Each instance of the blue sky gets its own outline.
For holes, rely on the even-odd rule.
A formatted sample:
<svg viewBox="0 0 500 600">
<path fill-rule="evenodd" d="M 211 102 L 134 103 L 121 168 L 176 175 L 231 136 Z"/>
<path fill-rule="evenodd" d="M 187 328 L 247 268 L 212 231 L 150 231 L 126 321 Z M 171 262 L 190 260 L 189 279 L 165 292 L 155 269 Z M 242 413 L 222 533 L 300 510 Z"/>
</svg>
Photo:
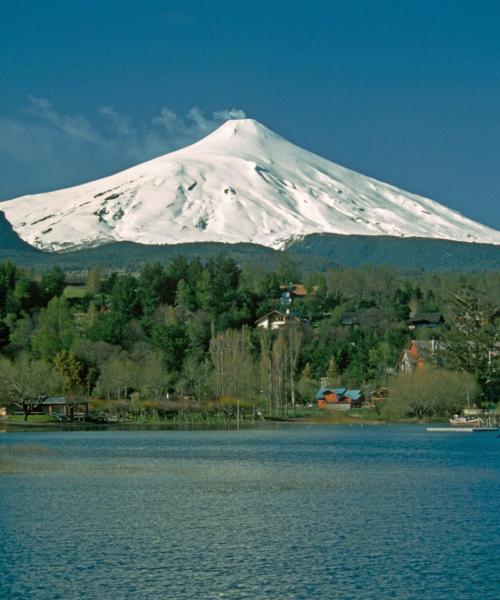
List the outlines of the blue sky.
<svg viewBox="0 0 500 600">
<path fill-rule="evenodd" d="M 68 186 L 109 174 L 200 138 L 229 116 L 246 115 L 257 119 L 294 142 L 345 166 L 432 198 L 492 227 L 500 228 L 500 188 L 498 178 L 500 163 L 500 37 L 498 33 L 499 1 L 341 1 L 275 2 L 203 1 L 54 1 L 47 3 L 27 1 L 3 6 L 0 24 L 0 199 Z"/>
</svg>

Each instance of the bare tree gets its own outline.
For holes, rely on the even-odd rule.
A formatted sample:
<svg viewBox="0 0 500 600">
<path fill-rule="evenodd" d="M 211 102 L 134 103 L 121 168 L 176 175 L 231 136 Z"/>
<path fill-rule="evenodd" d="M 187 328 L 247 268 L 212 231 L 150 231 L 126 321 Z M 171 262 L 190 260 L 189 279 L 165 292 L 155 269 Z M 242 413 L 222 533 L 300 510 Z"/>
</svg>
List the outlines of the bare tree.
<svg viewBox="0 0 500 600">
<path fill-rule="evenodd" d="M 272 365 L 273 397 L 273 403 L 275 412 L 279 414 L 287 414 L 287 395 L 286 391 L 287 377 L 287 367 L 288 363 L 287 356 L 287 345 L 283 330 L 280 330 L 277 338 L 273 344 L 272 353 Z"/>
<path fill-rule="evenodd" d="M 209 388 L 209 381 L 211 373 L 211 367 L 203 352 L 192 352 L 185 357 L 183 368 L 183 380 L 181 384 L 184 390 L 193 394 L 197 401 L 202 400 Z"/>
<path fill-rule="evenodd" d="M 141 398 L 158 402 L 166 397 L 172 379 L 171 375 L 166 369 L 162 355 L 157 352 L 148 352 L 144 357 L 142 364 L 138 364 L 140 368 L 137 374 L 137 381 L 136 385 L 139 389 Z"/>
<path fill-rule="evenodd" d="M 260 391 L 266 400 L 268 414 L 271 414 L 272 410 L 273 394 L 273 380 L 272 357 L 272 339 L 270 331 L 264 329 L 259 332 L 260 338 L 260 358 L 259 365 Z"/>
<path fill-rule="evenodd" d="M 230 329 L 211 338 L 210 353 L 214 367 L 215 389 L 218 399 L 225 396 L 243 399 L 249 399 L 253 397 L 255 389 L 254 367 L 251 351 L 251 344 L 248 329 L 244 328 L 240 331 Z"/>
<path fill-rule="evenodd" d="M 24 414 L 24 420 L 27 421 L 30 414 L 42 404 L 47 395 L 54 393 L 62 388 L 63 384 L 60 377 L 50 364 L 41 360 L 30 359 L 27 354 L 22 354 L 13 361 L 4 358 L 0 358 L 0 395 L 7 401 L 13 404 L 22 410 Z"/>
<path fill-rule="evenodd" d="M 300 324 L 294 324 L 287 326 L 288 357 L 289 363 L 289 370 L 290 390 L 292 413 L 294 413 L 296 401 L 295 388 L 296 371 L 302 343 L 302 332 Z"/>
<path fill-rule="evenodd" d="M 100 375 L 98 386 L 102 394 L 106 396 L 108 400 L 114 399 L 119 400 L 126 400 L 131 389 L 137 387 L 137 380 L 138 366 L 136 362 L 130 359 L 124 351 L 123 353 L 111 356 L 101 367 Z"/>
</svg>

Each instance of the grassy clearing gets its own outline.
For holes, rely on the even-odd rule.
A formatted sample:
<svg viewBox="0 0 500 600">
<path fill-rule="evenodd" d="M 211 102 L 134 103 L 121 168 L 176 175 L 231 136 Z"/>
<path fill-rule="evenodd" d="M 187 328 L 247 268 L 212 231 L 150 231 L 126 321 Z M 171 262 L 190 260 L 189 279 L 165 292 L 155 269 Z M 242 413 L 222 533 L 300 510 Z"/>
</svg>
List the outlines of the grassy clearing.
<svg viewBox="0 0 500 600">
<path fill-rule="evenodd" d="M 45 414 L 39 415 L 29 415 L 27 423 L 41 423 L 54 422 L 55 420 L 54 416 L 50 416 Z M 5 422 L 7 423 L 12 422 L 18 423 L 20 422 L 25 423 L 23 414 L 11 414 Z"/>
<path fill-rule="evenodd" d="M 87 291 L 85 286 L 73 286 L 69 285 L 64 289 L 63 296 L 68 299 L 77 298 L 82 298 L 86 295 Z"/>
</svg>

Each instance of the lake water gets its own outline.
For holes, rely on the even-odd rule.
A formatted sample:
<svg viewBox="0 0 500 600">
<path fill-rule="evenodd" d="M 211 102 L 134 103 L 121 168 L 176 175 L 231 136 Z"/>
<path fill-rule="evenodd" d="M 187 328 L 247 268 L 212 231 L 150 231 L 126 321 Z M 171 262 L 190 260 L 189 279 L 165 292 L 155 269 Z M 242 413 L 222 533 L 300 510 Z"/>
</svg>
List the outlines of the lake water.
<svg viewBox="0 0 500 600">
<path fill-rule="evenodd" d="M 499 527 L 500 503 L 500 440 L 496 433 L 452 434 L 427 433 L 424 426 L 385 426 L 361 427 L 289 425 L 237 431 L 103 431 L 6 433 L 0 436 L 0 452 L 16 461 L 0 478 L 0 598 L 29 600 L 214 599 L 472 599 L 500 599 Z"/>
</svg>

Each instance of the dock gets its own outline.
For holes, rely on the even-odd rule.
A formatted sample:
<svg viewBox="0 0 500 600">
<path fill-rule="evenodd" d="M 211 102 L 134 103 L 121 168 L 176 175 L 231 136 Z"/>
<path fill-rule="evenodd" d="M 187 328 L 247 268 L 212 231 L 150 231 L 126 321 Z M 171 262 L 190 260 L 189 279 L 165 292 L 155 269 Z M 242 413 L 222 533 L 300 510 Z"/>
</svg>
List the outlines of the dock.
<svg viewBox="0 0 500 600">
<path fill-rule="evenodd" d="M 487 432 L 498 431 L 498 427 L 428 427 L 426 430 L 429 432 L 462 433 Z"/>
<path fill-rule="evenodd" d="M 472 433 L 475 429 L 471 427 L 428 427 L 427 430 L 429 432 L 445 432 L 468 433 Z"/>
</svg>

